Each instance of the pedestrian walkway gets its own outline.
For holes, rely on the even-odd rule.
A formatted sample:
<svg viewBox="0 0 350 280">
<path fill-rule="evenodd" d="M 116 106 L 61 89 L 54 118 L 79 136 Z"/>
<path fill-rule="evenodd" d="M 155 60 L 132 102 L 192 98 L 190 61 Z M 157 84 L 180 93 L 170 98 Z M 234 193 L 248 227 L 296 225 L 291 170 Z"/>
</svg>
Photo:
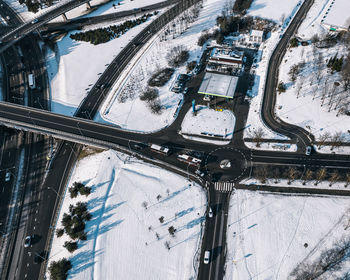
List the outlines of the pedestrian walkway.
<svg viewBox="0 0 350 280">
<path fill-rule="evenodd" d="M 233 190 L 234 184 L 235 183 L 229 182 L 215 182 L 214 185 L 216 191 L 223 192 L 229 192 Z"/>
</svg>

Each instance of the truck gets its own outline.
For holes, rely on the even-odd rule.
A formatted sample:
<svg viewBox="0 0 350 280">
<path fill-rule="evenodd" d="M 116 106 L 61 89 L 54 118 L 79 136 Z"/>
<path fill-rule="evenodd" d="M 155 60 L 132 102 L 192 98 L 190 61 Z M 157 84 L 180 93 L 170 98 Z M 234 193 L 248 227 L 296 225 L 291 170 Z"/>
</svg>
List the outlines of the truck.
<svg viewBox="0 0 350 280">
<path fill-rule="evenodd" d="M 28 75 L 28 84 L 31 89 L 35 89 L 36 88 L 35 79 L 34 73 L 33 75 L 32 73 Z"/>
<path fill-rule="evenodd" d="M 169 148 L 168 148 L 154 144 L 153 143 L 150 147 L 150 149 L 154 151 L 165 155 L 169 155 L 170 151 Z"/>
</svg>

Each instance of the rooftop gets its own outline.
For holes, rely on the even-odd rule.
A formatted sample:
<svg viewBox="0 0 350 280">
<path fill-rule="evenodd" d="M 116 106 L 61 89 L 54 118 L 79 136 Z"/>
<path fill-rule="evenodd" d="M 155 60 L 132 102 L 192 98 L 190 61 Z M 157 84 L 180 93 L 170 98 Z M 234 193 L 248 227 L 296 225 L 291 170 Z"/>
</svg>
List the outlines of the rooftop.
<svg viewBox="0 0 350 280">
<path fill-rule="evenodd" d="M 236 88 L 238 80 L 238 77 L 213 73 L 206 73 L 204 77 L 200 87 L 198 93 L 203 94 L 215 96 L 217 96 L 229 98 L 233 98 Z"/>
<path fill-rule="evenodd" d="M 258 30 L 254 30 L 254 29 L 250 31 L 250 35 L 252 36 L 256 36 L 261 37 L 263 36 L 263 31 Z"/>
<path fill-rule="evenodd" d="M 210 58 L 217 59 L 217 58 L 222 59 L 229 59 L 242 60 L 243 58 L 243 52 L 237 51 L 231 49 L 225 48 L 213 48 L 212 52 L 211 53 Z"/>
</svg>

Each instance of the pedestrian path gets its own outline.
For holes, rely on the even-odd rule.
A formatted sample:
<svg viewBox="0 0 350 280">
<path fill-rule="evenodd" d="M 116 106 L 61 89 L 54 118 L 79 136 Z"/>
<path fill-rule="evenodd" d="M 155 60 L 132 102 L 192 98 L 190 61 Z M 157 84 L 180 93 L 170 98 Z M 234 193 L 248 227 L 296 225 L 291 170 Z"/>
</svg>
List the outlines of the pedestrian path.
<svg viewBox="0 0 350 280">
<path fill-rule="evenodd" d="M 223 192 L 229 192 L 233 190 L 234 184 L 235 183 L 229 182 L 222 182 L 218 181 L 220 182 L 215 182 L 214 185 L 216 191 Z"/>
</svg>

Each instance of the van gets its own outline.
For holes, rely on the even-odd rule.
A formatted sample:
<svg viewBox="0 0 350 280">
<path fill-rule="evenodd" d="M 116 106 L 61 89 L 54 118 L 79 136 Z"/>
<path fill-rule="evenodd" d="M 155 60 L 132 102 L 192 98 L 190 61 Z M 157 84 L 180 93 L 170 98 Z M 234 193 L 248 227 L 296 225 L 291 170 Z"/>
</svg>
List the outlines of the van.
<svg viewBox="0 0 350 280">
<path fill-rule="evenodd" d="M 210 259 L 210 251 L 205 251 L 204 258 L 204 264 L 208 264 Z"/>
</svg>

